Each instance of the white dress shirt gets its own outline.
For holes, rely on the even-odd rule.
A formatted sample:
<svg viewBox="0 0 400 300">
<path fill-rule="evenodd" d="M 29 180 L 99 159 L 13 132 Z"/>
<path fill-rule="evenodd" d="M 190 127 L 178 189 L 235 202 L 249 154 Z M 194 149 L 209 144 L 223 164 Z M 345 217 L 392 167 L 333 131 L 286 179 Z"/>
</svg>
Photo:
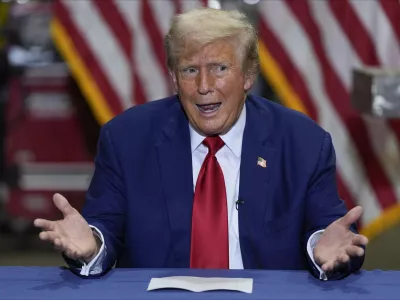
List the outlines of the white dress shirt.
<svg viewBox="0 0 400 300">
<path fill-rule="evenodd" d="M 243 263 L 242 259 L 239 239 L 238 212 L 236 208 L 236 203 L 239 195 L 240 169 L 243 135 L 246 122 L 246 106 L 244 106 L 239 118 L 232 128 L 225 134 L 220 136 L 225 145 L 215 154 L 224 176 L 227 198 L 229 253 L 229 269 L 243 269 Z M 189 125 L 190 133 L 192 157 L 193 183 L 193 189 L 195 190 L 197 179 L 202 165 L 208 152 L 208 148 L 202 144 L 205 137 L 196 132 L 191 125 Z M 98 237 L 102 240 L 103 244 L 102 248 L 98 255 L 87 265 L 83 263 L 81 271 L 81 275 L 97 274 L 101 273 L 101 266 L 105 256 L 106 250 L 101 232 L 96 228 L 91 226 Z M 313 233 L 309 239 L 307 245 L 307 251 L 312 261 L 320 272 L 320 279 L 327 280 L 325 273 L 322 270 L 315 262 L 313 255 L 313 250 L 323 230 Z"/>
</svg>

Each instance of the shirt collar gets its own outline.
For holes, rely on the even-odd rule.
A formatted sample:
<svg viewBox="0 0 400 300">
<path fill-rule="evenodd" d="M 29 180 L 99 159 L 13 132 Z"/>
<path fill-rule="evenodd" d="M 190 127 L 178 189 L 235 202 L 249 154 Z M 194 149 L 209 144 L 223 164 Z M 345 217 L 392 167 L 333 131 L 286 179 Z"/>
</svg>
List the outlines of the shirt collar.
<svg viewBox="0 0 400 300">
<path fill-rule="evenodd" d="M 246 122 L 246 105 L 243 105 L 242 111 L 237 121 L 231 129 L 225 134 L 220 136 L 222 140 L 223 140 L 225 144 L 232 152 L 237 158 L 241 158 L 243 135 Z M 200 135 L 192 126 L 189 122 L 190 135 L 191 141 L 191 149 L 192 153 L 198 148 L 205 138 L 205 136 Z"/>
</svg>

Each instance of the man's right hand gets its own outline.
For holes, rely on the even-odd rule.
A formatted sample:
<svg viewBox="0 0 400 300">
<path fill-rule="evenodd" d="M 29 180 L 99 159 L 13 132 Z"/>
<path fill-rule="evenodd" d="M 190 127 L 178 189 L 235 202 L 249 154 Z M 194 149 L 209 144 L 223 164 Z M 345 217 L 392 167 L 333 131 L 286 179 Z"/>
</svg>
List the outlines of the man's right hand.
<svg viewBox="0 0 400 300">
<path fill-rule="evenodd" d="M 51 221 L 43 219 L 38 219 L 34 220 L 34 225 L 42 229 L 42 231 L 39 235 L 40 240 L 51 242 L 57 250 L 64 252 L 69 258 L 76 260 L 80 259 L 88 263 L 96 256 L 99 250 L 99 246 L 93 234 L 91 229 L 86 221 L 77 210 L 70 205 L 66 198 L 59 194 L 55 194 L 53 197 L 53 201 L 56 206 L 63 214 L 63 219 L 55 221 Z"/>
</svg>

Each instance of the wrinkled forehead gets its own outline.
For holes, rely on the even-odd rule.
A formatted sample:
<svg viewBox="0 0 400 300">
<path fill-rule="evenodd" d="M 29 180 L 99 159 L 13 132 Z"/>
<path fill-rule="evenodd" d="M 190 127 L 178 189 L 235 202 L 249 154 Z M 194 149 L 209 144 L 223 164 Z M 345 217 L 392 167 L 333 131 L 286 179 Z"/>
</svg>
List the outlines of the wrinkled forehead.
<svg viewBox="0 0 400 300">
<path fill-rule="evenodd" d="M 180 52 L 177 57 L 177 62 L 178 66 L 184 64 L 203 64 L 211 63 L 226 62 L 232 64 L 241 64 L 241 57 L 238 43 L 231 39 L 225 39 L 212 42 L 203 46 L 190 41 L 185 43 L 185 45 Z"/>
</svg>

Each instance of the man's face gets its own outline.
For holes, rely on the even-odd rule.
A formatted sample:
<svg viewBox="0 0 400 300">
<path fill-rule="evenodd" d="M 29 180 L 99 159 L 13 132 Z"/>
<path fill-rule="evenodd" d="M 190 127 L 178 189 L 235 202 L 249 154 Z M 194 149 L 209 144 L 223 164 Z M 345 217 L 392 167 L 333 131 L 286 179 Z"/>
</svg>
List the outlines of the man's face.
<svg viewBox="0 0 400 300">
<path fill-rule="evenodd" d="M 233 44 L 227 41 L 219 41 L 210 44 L 198 51 L 194 52 L 189 51 L 179 57 L 174 71 L 172 75 L 175 88 L 179 95 L 182 104 L 190 122 L 195 129 L 201 134 L 207 136 L 226 133 L 234 124 L 240 115 L 245 99 L 245 91 L 249 90 L 253 83 L 253 79 L 246 79 L 242 69 L 242 63 Z"/>
</svg>

